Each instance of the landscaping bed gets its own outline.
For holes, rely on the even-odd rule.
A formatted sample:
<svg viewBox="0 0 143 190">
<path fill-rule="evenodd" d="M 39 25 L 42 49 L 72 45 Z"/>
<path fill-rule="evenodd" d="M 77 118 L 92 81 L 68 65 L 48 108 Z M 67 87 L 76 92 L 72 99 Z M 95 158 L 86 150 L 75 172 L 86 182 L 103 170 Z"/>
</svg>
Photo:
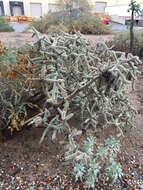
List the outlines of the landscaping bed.
<svg viewBox="0 0 143 190">
<path fill-rule="evenodd" d="M 41 190 L 54 189 L 72 189 L 84 189 L 84 185 L 79 181 L 75 182 L 74 176 L 71 176 L 71 171 L 72 167 L 71 164 L 67 164 L 64 159 L 64 154 L 67 144 L 64 140 L 64 136 L 60 135 L 56 141 L 52 142 L 49 138 L 52 134 L 49 133 L 45 138 L 42 144 L 39 144 L 39 141 L 42 135 L 43 129 L 41 128 L 30 128 L 20 132 L 15 136 L 11 136 L 3 138 L 0 147 L 0 182 L 0 188 L 5 189 L 37 189 Z M 122 179 L 118 180 L 114 185 L 110 185 L 107 181 L 106 177 L 101 173 L 98 177 L 96 182 L 95 189 L 101 189 L 105 190 L 116 189 L 123 189 L 136 190 L 143 189 L 143 167 L 142 163 L 143 159 L 143 145 L 142 141 L 143 135 L 142 117 L 143 111 L 143 98 L 142 94 L 143 90 L 143 74 L 143 66 L 139 66 L 139 70 L 142 72 L 137 81 L 136 82 L 136 90 L 129 93 L 130 98 L 138 112 L 135 120 L 136 128 L 129 131 L 125 131 L 124 137 L 120 137 L 121 143 L 121 154 L 119 154 L 118 160 L 122 166 L 124 174 Z M 10 42 L 10 38 L 16 41 L 11 45 L 18 47 L 22 45 L 26 41 L 31 41 L 30 34 L 21 34 L 11 33 L 11 36 L 7 36 Z M 85 36 L 89 39 L 92 39 L 93 44 L 98 38 L 101 41 L 107 40 L 112 38 L 114 36 Z M 102 139 L 106 138 L 108 130 L 106 128 L 102 133 Z M 94 136 L 99 140 L 101 140 L 101 134 L 95 131 Z M 80 120 L 76 119 L 71 121 L 74 128 Z M 79 137 L 79 142 L 84 137 L 84 133 L 82 131 Z M 6 37 L 1 39 L 7 44 Z M 110 133 L 113 133 L 112 128 Z"/>
</svg>

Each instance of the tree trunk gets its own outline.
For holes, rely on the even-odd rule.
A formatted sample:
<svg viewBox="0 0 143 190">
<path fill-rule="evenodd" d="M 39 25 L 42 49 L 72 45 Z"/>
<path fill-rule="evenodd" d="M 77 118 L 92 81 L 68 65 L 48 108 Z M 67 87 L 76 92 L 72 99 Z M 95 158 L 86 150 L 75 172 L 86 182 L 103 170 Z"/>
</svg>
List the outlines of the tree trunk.
<svg viewBox="0 0 143 190">
<path fill-rule="evenodd" d="M 70 13 L 70 25 L 72 21 L 72 9 L 71 6 L 69 11 Z"/>
<path fill-rule="evenodd" d="M 132 10 L 131 18 L 130 29 L 130 45 L 129 52 L 132 53 L 133 53 L 134 49 L 134 34 L 133 30 L 134 24 L 134 10 Z"/>
</svg>

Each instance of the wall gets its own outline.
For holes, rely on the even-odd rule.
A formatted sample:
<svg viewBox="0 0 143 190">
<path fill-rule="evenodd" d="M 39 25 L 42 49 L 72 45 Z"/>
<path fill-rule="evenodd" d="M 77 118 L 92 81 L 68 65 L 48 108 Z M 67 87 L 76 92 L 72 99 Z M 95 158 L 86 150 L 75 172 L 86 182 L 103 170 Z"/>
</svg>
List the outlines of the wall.
<svg viewBox="0 0 143 190">
<path fill-rule="evenodd" d="M 131 0 L 104 0 L 107 2 L 107 6 L 113 6 L 124 5 L 128 5 L 129 4 Z M 137 3 L 143 3 L 143 0 L 136 0 Z"/>
<path fill-rule="evenodd" d="M 56 3 L 56 0 L 51 0 L 53 1 L 49 0 L 3 0 L 5 12 L 5 15 L 10 15 L 9 2 L 10 1 L 22 1 L 24 4 L 24 11 L 26 16 L 31 16 L 30 13 L 30 3 L 41 3 L 42 5 L 42 15 L 46 14 L 48 11 L 48 3 Z"/>
<path fill-rule="evenodd" d="M 14 1 L 16 0 L 3 0 L 4 7 L 5 13 L 5 15 L 11 15 L 10 10 L 9 1 Z M 25 1 L 23 1 L 21 2 L 25 3 Z M 24 12 L 26 10 L 24 7 Z M 21 1 L 21 0 L 17 0 L 17 1 Z"/>
<path fill-rule="evenodd" d="M 95 1 L 95 3 L 93 7 L 93 12 L 98 13 L 104 13 L 105 11 L 105 7 L 106 9 L 107 3 L 105 2 L 100 2 L 102 1 L 98 2 L 100 1 Z"/>
<path fill-rule="evenodd" d="M 42 5 L 42 15 L 46 14 L 48 11 L 48 1 L 44 0 L 24 0 L 25 10 L 25 15 L 27 16 L 31 16 L 30 13 L 30 3 L 41 3 Z"/>
<path fill-rule="evenodd" d="M 5 15 L 11 15 L 10 12 L 9 5 L 9 1 L 22 1 L 24 4 L 24 12 L 26 16 L 31 16 L 30 13 L 30 3 L 41 3 L 42 5 L 42 15 L 46 14 L 48 12 L 49 8 L 48 9 L 48 4 L 57 4 L 57 0 L 3 0 L 5 12 Z M 88 1 L 91 6 L 95 6 L 95 2 L 106 2 L 106 0 L 88 0 Z"/>
<path fill-rule="evenodd" d="M 129 8 L 129 2 L 131 1 L 123 0 L 118 0 L 118 5 L 112 6 L 114 5 L 110 6 L 109 7 L 109 3 L 107 2 L 107 6 L 105 10 L 109 15 L 113 16 L 111 15 L 118 15 L 120 17 L 130 17 L 131 13 L 127 11 Z M 141 4 L 140 1 L 141 3 L 141 1 L 138 0 L 138 3 L 140 3 L 140 4 L 142 9 L 143 9 L 143 4 L 143 0 L 142 0 L 142 2 Z M 108 1 L 109 0 L 105 0 L 107 1 Z"/>
<path fill-rule="evenodd" d="M 107 6 L 106 11 L 107 12 L 112 15 L 127 16 L 131 15 L 129 14 L 131 13 L 127 13 L 128 5 L 130 1 L 131 0 L 88 0 L 90 4 L 94 6 L 95 4 L 95 2 L 107 2 Z M 48 3 L 55 3 L 56 5 L 56 0 L 17 0 L 18 1 L 22 1 L 24 3 L 24 7 L 25 15 L 30 16 L 31 16 L 30 13 L 30 3 L 42 3 L 42 15 L 46 14 L 47 13 L 49 9 L 48 7 Z M 9 2 L 9 0 L 3 0 L 5 10 L 5 14 L 8 15 L 10 15 Z M 140 3 L 142 2 L 143 5 L 143 1 L 143 0 L 135 0 L 139 3 Z M 16 0 L 11 0 L 11 1 L 15 1 Z"/>
<path fill-rule="evenodd" d="M 124 16 L 130 16 L 130 14 L 127 10 L 129 9 L 128 5 L 122 5 L 118 6 L 107 6 L 105 10 L 106 10 L 107 13 L 109 13 L 109 15 L 113 15 Z"/>
</svg>

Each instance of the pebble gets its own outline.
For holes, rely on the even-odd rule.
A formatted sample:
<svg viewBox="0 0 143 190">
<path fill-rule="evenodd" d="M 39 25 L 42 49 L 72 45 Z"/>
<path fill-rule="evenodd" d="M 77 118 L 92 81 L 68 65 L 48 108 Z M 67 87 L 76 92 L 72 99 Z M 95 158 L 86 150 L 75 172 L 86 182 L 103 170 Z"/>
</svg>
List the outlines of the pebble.
<svg viewBox="0 0 143 190">
<path fill-rule="evenodd" d="M 31 164 L 27 161 L 23 167 L 20 167 L 20 164 L 13 163 L 13 166 L 16 167 L 21 168 L 21 171 L 15 176 L 11 176 L 6 172 L 6 168 L 2 168 L 2 164 L 1 163 L 0 170 L 0 189 L 13 190 L 13 189 L 18 190 L 71 190 L 79 190 L 88 189 L 83 187 L 85 186 L 80 182 L 75 182 L 74 177 L 70 174 L 71 170 L 65 173 L 66 174 L 61 174 L 59 170 L 59 172 L 53 176 L 49 176 L 45 171 L 39 175 L 35 172 L 36 173 L 33 173 L 34 180 L 32 179 L 28 176 L 26 177 L 22 176 L 23 172 L 23 171 L 28 170 L 30 166 L 31 168 Z M 123 179 L 117 181 L 115 185 L 112 185 L 108 184 L 107 179 L 104 175 L 100 174 L 98 179 L 97 177 L 96 181 L 95 190 L 143 190 L 143 165 L 140 165 L 136 163 L 135 157 L 133 157 L 132 160 L 126 160 L 125 165 L 129 165 L 129 166 L 125 172 Z M 40 168 L 41 165 L 39 160 L 35 160 L 37 161 L 33 162 L 33 167 L 38 164 Z M 59 158 L 61 157 L 56 156 Z"/>
</svg>

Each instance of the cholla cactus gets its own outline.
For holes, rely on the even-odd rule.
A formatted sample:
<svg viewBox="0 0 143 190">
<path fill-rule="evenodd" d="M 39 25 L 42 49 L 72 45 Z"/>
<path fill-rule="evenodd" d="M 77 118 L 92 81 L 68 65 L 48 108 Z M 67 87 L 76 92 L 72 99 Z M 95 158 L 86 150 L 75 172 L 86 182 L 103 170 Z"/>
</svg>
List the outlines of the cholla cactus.
<svg viewBox="0 0 143 190">
<path fill-rule="evenodd" d="M 132 121 L 136 112 L 128 100 L 127 96 L 128 90 L 127 86 L 132 83 L 133 88 L 136 79 L 139 73 L 137 69 L 137 65 L 142 63 L 139 59 L 131 54 L 126 55 L 124 52 L 116 52 L 109 48 L 103 43 L 97 43 L 94 45 L 89 41 L 87 41 L 79 32 L 73 35 L 63 32 L 59 35 L 55 36 L 40 36 L 36 30 L 34 34 L 37 36 L 37 41 L 29 46 L 33 51 L 32 57 L 28 57 L 30 68 L 35 68 L 34 78 L 30 77 L 30 81 L 39 80 L 41 83 L 43 91 L 47 98 L 45 105 L 45 107 L 51 107 L 55 109 L 58 116 L 55 120 L 52 120 L 53 124 L 50 121 L 50 126 L 57 126 L 58 122 L 60 126 L 64 126 L 70 130 L 68 123 L 68 121 L 76 112 L 72 113 L 72 108 L 74 108 L 80 112 L 82 122 L 81 123 L 81 127 L 85 129 L 92 125 L 95 130 L 98 126 L 107 127 L 112 125 L 117 126 L 119 132 L 121 135 L 123 126 L 133 126 Z M 129 75 L 131 80 L 129 82 Z M 48 124 L 45 125 L 49 128 Z M 56 127 L 53 129 L 56 130 Z"/>
<path fill-rule="evenodd" d="M 122 176 L 121 166 L 114 160 L 115 159 L 120 148 L 115 139 L 111 138 L 105 141 L 105 146 L 102 147 L 94 154 L 94 137 L 88 138 L 84 145 L 84 149 L 81 151 L 74 138 L 74 136 L 79 132 L 72 131 L 68 121 L 75 115 L 77 114 L 81 121 L 81 128 L 86 130 L 87 128 L 92 126 L 94 130 L 97 130 L 99 126 L 102 127 L 116 126 L 118 131 L 119 135 L 123 134 L 122 127 L 133 126 L 132 121 L 136 113 L 135 109 L 132 106 L 127 97 L 128 89 L 130 85 L 134 88 L 136 78 L 139 74 L 137 67 L 141 62 L 139 59 L 131 54 L 126 55 L 125 53 L 117 51 L 116 52 L 107 47 L 105 43 L 97 43 L 93 44 L 85 39 L 79 32 L 73 35 L 63 32 L 59 35 L 40 36 L 38 32 L 34 30 L 34 36 L 35 34 L 38 40 L 34 43 L 29 45 L 30 50 L 32 50 L 32 55 L 29 55 L 28 60 L 28 64 L 31 69 L 36 71 L 28 78 L 32 82 L 36 80 L 40 82 L 42 90 L 46 97 L 46 99 L 43 110 L 44 110 L 40 120 L 44 125 L 45 129 L 40 142 L 42 142 L 48 130 L 53 129 L 52 141 L 56 138 L 57 132 L 67 131 L 69 134 L 69 143 L 70 141 L 69 151 L 65 154 L 66 160 L 76 158 L 76 161 L 82 160 L 82 162 L 75 166 L 74 171 L 77 179 L 83 179 L 86 175 L 86 183 L 88 187 L 94 187 L 96 177 L 102 167 L 98 162 L 98 159 L 104 158 L 103 162 L 106 162 L 106 156 L 110 157 L 109 164 L 105 169 L 108 175 L 112 178 L 113 182 L 118 178 Z M 35 117 L 34 122 L 39 121 Z"/>
</svg>

